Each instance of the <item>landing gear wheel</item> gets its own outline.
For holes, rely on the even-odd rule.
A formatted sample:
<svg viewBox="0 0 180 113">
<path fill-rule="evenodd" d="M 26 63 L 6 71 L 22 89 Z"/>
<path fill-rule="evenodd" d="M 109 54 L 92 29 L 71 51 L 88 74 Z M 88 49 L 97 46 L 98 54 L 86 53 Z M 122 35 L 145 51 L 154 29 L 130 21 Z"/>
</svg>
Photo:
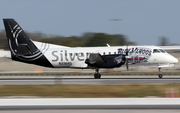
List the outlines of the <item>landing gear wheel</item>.
<svg viewBox="0 0 180 113">
<path fill-rule="evenodd" d="M 99 68 L 96 68 L 95 71 L 94 78 L 96 79 L 100 79 L 101 78 L 101 74 L 99 72 Z"/>
<path fill-rule="evenodd" d="M 160 78 L 164 77 L 163 76 L 161 70 L 161 68 L 158 68 L 160 74 L 157 76 Z"/>
<path fill-rule="evenodd" d="M 101 78 L 101 74 L 97 73 L 95 73 L 94 76 L 95 79 L 100 79 Z"/>
<path fill-rule="evenodd" d="M 164 76 L 161 74 L 159 74 L 158 77 L 161 78 Z"/>
</svg>

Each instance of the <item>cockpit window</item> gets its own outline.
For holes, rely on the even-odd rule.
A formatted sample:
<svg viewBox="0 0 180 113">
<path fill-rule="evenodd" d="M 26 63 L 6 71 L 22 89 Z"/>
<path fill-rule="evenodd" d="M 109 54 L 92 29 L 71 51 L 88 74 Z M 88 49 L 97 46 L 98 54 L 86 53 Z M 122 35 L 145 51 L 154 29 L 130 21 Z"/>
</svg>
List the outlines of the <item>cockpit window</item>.
<svg viewBox="0 0 180 113">
<path fill-rule="evenodd" d="M 158 49 L 163 53 L 165 53 L 165 51 L 161 49 Z"/>
<path fill-rule="evenodd" d="M 155 49 L 154 48 L 153 53 L 159 53 L 161 52 L 157 49 Z"/>
<path fill-rule="evenodd" d="M 154 48 L 153 53 L 165 53 L 165 51 L 161 49 L 155 49 Z"/>
</svg>

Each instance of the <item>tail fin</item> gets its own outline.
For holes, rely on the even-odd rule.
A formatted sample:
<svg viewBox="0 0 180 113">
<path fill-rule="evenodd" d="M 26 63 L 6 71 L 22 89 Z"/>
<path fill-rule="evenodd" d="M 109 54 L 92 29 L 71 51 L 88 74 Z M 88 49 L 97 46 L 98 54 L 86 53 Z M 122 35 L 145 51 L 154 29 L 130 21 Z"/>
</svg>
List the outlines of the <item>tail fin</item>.
<svg viewBox="0 0 180 113">
<path fill-rule="evenodd" d="M 44 66 L 49 67 L 53 67 L 53 66 L 44 55 L 35 45 L 29 38 L 24 31 L 17 22 L 13 19 L 3 19 L 4 24 L 7 38 L 8 40 L 9 47 L 11 52 L 11 56 L 12 60 L 28 63 Z"/>
<path fill-rule="evenodd" d="M 34 54 L 38 52 L 39 51 L 37 47 L 34 44 L 29 38 L 24 31 L 17 22 L 13 19 L 3 19 L 4 24 L 6 33 L 8 40 L 9 47 L 12 54 L 15 55 L 21 56 L 25 55 L 26 56 Z"/>
</svg>

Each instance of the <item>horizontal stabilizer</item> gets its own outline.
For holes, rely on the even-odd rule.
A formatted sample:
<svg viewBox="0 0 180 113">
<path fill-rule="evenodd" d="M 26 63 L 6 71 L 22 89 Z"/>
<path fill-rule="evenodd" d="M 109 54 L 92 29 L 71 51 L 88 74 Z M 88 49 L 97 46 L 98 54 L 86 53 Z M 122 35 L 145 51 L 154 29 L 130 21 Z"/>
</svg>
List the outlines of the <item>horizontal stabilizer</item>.
<svg viewBox="0 0 180 113">
<path fill-rule="evenodd" d="M 28 55 L 31 55 L 32 53 L 30 50 L 30 49 L 27 44 L 19 44 L 17 48 L 17 55 L 19 56 L 21 56 L 26 55 L 24 56 Z"/>
<path fill-rule="evenodd" d="M 92 64 L 101 64 L 106 63 L 106 60 L 98 53 L 91 53 L 89 57 L 89 63 Z"/>
</svg>

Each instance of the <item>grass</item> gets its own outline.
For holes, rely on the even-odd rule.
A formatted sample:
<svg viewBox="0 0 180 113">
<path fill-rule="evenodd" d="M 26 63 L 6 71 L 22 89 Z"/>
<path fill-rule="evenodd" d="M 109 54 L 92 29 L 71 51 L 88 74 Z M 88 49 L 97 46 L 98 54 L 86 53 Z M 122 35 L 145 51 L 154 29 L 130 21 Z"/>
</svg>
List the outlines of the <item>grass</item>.
<svg viewBox="0 0 180 113">
<path fill-rule="evenodd" d="M 180 89 L 180 85 L 179 84 L 159 85 L 139 84 L 135 84 L 131 85 L 0 85 L 0 96 L 30 96 L 49 97 L 141 97 L 152 96 L 165 97 L 166 95 L 166 90 L 170 88 L 178 89 L 179 90 Z"/>
</svg>

